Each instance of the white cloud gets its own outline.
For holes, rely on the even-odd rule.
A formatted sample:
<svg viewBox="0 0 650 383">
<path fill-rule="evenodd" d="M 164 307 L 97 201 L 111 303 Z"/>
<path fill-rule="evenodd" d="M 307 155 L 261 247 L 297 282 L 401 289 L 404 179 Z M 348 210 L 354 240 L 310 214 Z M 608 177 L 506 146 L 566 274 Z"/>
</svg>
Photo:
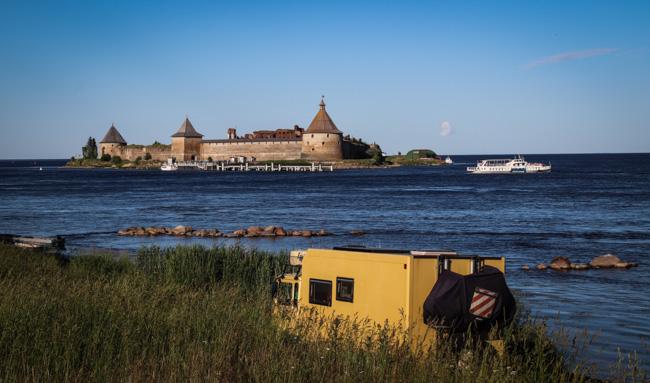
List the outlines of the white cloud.
<svg viewBox="0 0 650 383">
<path fill-rule="evenodd" d="M 446 121 L 441 124 L 441 129 L 440 136 L 447 136 L 452 133 L 452 128 L 449 122 Z"/>
<path fill-rule="evenodd" d="M 523 68 L 527 68 L 534 67 L 546 64 L 553 64 L 576 59 L 579 59 L 597 56 L 604 55 L 612 52 L 618 50 L 618 48 L 597 48 L 599 49 L 594 49 L 577 51 L 561 53 L 553 56 L 545 57 L 527 64 L 523 65 Z"/>
</svg>

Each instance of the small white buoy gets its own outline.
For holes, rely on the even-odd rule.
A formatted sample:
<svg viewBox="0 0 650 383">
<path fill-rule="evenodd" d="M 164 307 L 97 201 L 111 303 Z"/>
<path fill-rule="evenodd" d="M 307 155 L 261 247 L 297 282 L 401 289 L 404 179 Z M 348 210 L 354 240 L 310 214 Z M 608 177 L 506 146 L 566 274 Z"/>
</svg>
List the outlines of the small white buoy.
<svg viewBox="0 0 650 383">
<path fill-rule="evenodd" d="M 39 169 L 41 172 L 43 170 L 41 166 Z"/>
</svg>

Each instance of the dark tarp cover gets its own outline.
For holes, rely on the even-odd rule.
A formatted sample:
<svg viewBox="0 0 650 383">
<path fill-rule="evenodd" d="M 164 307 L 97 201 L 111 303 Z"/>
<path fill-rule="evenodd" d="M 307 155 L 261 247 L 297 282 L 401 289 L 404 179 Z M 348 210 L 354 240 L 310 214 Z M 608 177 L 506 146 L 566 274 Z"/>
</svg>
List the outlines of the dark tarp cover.
<svg viewBox="0 0 650 383">
<path fill-rule="evenodd" d="M 477 330 L 487 329 L 496 324 L 501 328 L 511 322 L 516 312 L 516 303 L 505 281 L 503 273 L 496 268 L 489 266 L 484 266 L 482 271 L 463 276 L 448 270 L 443 270 L 423 306 L 424 320 L 427 324 L 434 322 L 436 326 L 448 327 L 455 332 L 465 332 L 471 324 L 475 323 Z"/>
</svg>

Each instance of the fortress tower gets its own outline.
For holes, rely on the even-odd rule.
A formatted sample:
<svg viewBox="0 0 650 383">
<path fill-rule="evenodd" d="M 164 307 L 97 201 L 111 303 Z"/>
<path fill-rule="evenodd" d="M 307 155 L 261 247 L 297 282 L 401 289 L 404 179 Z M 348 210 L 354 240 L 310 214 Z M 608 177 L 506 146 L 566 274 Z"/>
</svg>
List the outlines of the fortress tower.
<svg viewBox="0 0 650 383">
<path fill-rule="evenodd" d="M 108 154 L 112 156 L 119 155 L 121 154 L 121 149 L 128 144 L 114 126 L 113 123 L 99 145 L 99 154 L 100 158 L 103 154 Z"/>
<path fill-rule="evenodd" d="M 187 117 L 178 132 L 172 135 L 172 146 L 171 153 L 172 157 L 176 158 L 176 161 L 191 161 L 200 160 L 199 155 L 203 135 L 196 131 Z"/>
<path fill-rule="evenodd" d="M 324 100 L 321 100 L 320 109 L 308 128 L 302 135 L 302 158 L 310 160 L 338 160 L 343 159 L 342 137 L 342 133 L 336 126 L 326 111 Z"/>
</svg>

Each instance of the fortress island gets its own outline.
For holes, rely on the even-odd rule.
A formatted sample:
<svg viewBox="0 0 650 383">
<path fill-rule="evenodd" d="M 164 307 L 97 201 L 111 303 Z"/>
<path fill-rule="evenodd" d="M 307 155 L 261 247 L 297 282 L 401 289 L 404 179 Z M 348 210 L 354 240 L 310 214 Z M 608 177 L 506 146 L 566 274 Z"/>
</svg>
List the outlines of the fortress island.
<svg viewBox="0 0 650 383">
<path fill-rule="evenodd" d="M 204 139 L 187 117 L 176 133 L 172 135 L 172 145 L 159 145 L 153 146 L 129 145 L 113 124 L 99 144 L 99 155 L 118 156 L 125 160 L 133 161 L 138 157 L 143 157 L 148 153 L 152 160 L 163 161 L 173 157 L 178 162 L 193 161 L 235 161 L 242 162 L 292 160 L 325 161 L 366 158 L 370 147 L 382 152 L 378 145 L 365 143 L 345 135 L 336 126 L 326 111 L 324 100 L 321 100 L 320 108 L 307 130 L 295 125 L 293 129 L 263 130 L 247 134 L 242 137 L 237 135 L 236 129 L 228 129 L 226 139 Z"/>
</svg>

